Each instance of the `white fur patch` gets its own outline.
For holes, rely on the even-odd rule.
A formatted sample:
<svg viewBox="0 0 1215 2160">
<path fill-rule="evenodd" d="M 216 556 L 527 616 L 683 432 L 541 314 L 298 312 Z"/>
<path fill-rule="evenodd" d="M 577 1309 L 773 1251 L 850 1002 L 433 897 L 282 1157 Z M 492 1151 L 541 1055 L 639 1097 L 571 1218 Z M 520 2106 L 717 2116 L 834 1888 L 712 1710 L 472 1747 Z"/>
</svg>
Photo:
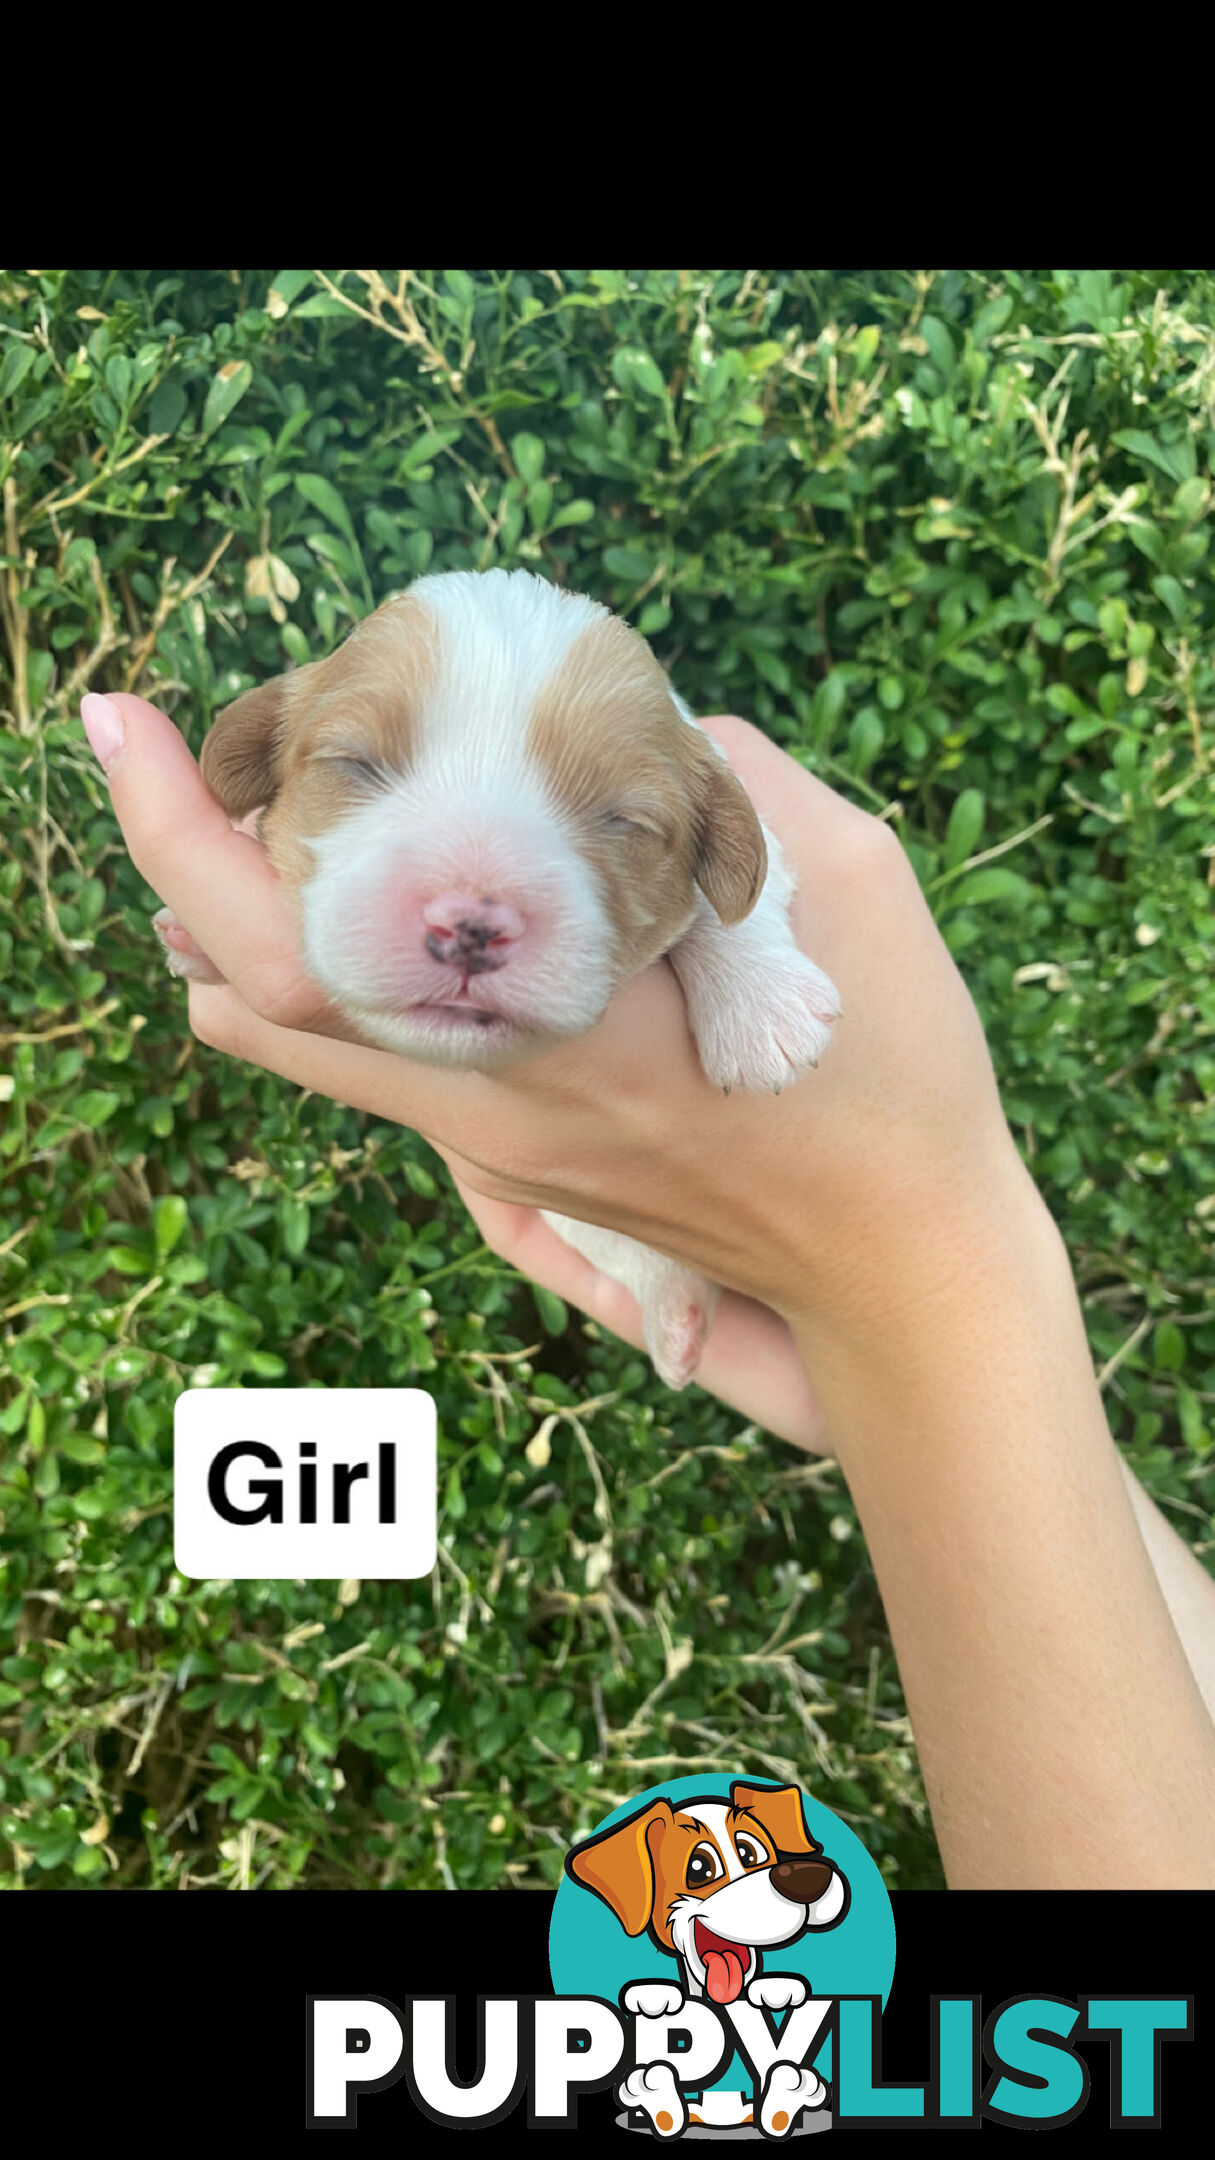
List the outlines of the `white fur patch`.
<svg viewBox="0 0 1215 2160">
<path fill-rule="evenodd" d="M 758 2008 L 779 2011 L 799 2006 L 806 2001 L 808 1992 L 806 1982 L 798 1974 L 760 1974 L 749 1983 L 746 1991 L 748 2003 Z"/>
<path fill-rule="evenodd" d="M 567 593 L 529 571 L 446 572 L 422 578 L 408 589 L 411 600 L 422 600 L 439 625 L 442 643 L 440 675 L 426 709 L 420 766 L 434 785 L 458 788 L 489 776 L 515 776 L 522 767 L 531 716 L 538 697 L 584 631 L 610 611 L 585 596 Z"/>
<path fill-rule="evenodd" d="M 684 1998 L 681 1990 L 674 1982 L 659 1981 L 635 1983 L 624 1990 L 623 2006 L 627 2014 L 654 2019 L 675 2016 L 683 2006 Z"/>
<path fill-rule="evenodd" d="M 648 2117 L 655 2134 L 661 2137 L 674 2137 L 681 2134 L 687 2123 L 686 2104 L 670 2064 L 663 2062 L 638 2065 L 617 2087 L 617 2101 L 625 2108 L 643 2111 Z"/>
<path fill-rule="evenodd" d="M 793 2129 L 800 2110 L 819 2108 L 827 2098 L 827 2088 L 812 2067 L 777 2060 L 772 2066 L 765 2084 L 760 2113 L 760 2126 L 770 2136 L 787 2135 Z"/>
<path fill-rule="evenodd" d="M 769 865 L 764 888 L 749 917 L 725 929 L 704 900 L 691 927 L 669 956 L 684 991 L 690 1025 L 706 1075 L 722 1089 L 778 1093 L 814 1067 L 829 1044 L 832 1024 L 842 1011 L 839 996 L 830 980 L 797 946 L 787 911 L 795 886 L 775 837 L 764 827 Z"/>
<path fill-rule="evenodd" d="M 420 1057 L 435 1054 L 402 1007 L 452 994 L 451 974 L 427 952 L 419 911 L 435 891 L 478 890 L 513 904 L 527 920 L 527 937 L 507 968 L 475 979 L 473 998 L 523 1034 L 513 1049 L 526 1048 L 527 1037 L 557 1039 L 583 1033 L 602 1016 L 612 985 L 610 928 L 592 871 L 552 812 L 537 781 L 525 772 L 468 777 L 457 787 L 426 758 L 413 773 L 401 776 L 312 843 L 317 866 L 303 893 L 304 945 L 310 971 L 383 1045 Z M 467 1063 L 493 1046 L 488 1034 L 470 1036 Z"/>
</svg>

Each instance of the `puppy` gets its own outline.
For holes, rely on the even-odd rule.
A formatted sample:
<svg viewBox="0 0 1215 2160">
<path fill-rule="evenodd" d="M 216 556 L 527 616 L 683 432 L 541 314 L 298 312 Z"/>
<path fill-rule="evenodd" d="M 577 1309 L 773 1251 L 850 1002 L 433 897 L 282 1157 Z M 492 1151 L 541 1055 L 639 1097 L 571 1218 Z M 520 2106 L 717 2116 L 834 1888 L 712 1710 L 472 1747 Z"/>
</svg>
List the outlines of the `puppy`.
<svg viewBox="0 0 1215 2160">
<path fill-rule="evenodd" d="M 428 575 L 380 607 L 333 653 L 243 695 L 220 715 L 202 747 L 202 775 L 235 823 L 261 810 L 258 832 L 298 912 L 308 970 L 367 1041 L 410 1058 L 489 1071 L 593 1027 L 621 982 L 667 954 L 684 990 L 691 1029 L 707 1076 L 719 1087 L 780 1091 L 818 1062 L 841 1006 L 831 982 L 795 945 L 787 916 L 792 880 L 739 782 L 678 697 L 644 640 L 604 606 L 523 571 Z M 549 1214 L 562 1237 L 637 1297 L 648 1351 L 662 1380 L 679 1389 L 693 1376 L 719 1292 L 701 1276 L 618 1234 Z M 173 921 L 163 912 L 156 924 L 179 974 L 203 965 L 172 950 Z"/>
<path fill-rule="evenodd" d="M 624 2007 L 640 2015 L 676 2018 L 686 2000 L 707 1997 L 724 2009 L 741 2001 L 759 2009 L 785 2010 L 805 2002 L 809 1991 L 798 1974 L 780 1970 L 779 1951 L 807 1934 L 834 1930 L 847 1915 L 852 1894 L 847 1878 L 807 1830 L 799 1789 L 758 1787 L 735 1780 L 727 1803 L 712 1797 L 674 1805 L 665 1797 L 570 1849 L 566 1874 L 604 1901 L 628 1937 L 646 1936 L 677 1963 L 678 1983 L 642 1982 L 626 1991 Z M 828 2091 L 811 2066 L 779 2057 L 770 2065 L 760 2093 L 716 2089 L 685 2104 L 670 2070 L 657 2063 L 637 2069 L 623 2082 L 619 2095 L 629 2108 L 645 2112 L 662 2133 L 683 2129 L 685 2121 L 726 2130 L 751 2124 L 757 2110 L 764 2134 L 785 2135 L 803 2109 L 822 2108 Z M 773 1955 L 775 1970 L 764 1975 L 764 1954 Z"/>
</svg>

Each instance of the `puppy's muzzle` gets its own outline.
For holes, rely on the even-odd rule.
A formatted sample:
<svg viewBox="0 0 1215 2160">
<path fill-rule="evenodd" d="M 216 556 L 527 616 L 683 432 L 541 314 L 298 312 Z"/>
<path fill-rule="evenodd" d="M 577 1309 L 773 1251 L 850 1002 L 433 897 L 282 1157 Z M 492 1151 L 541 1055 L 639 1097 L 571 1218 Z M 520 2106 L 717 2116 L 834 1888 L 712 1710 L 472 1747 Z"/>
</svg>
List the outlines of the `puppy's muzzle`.
<svg viewBox="0 0 1215 2160">
<path fill-rule="evenodd" d="M 523 935 L 525 922 L 518 910 L 506 902 L 460 894 L 445 894 L 427 903 L 422 912 L 426 927 L 425 948 L 433 959 L 469 977 L 504 967 L 511 949 Z"/>
</svg>

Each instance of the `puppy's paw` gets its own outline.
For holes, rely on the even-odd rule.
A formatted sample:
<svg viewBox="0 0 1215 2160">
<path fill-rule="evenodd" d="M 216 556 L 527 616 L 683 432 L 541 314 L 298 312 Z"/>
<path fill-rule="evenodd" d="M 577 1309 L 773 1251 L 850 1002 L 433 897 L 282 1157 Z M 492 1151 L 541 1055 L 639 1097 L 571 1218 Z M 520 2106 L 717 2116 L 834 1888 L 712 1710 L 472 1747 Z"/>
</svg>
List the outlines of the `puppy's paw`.
<svg viewBox="0 0 1215 2160">
<path fill-rule="evenodd" d="M 812 2068 L 778 2060 L 772 2066 L 766 2082 L 760 2112 L 760 2128 L 768 2136 L 784 2136 L 792 2130 L 798 2115 L 804 2109 L 818 2109 L 828 2098 L 828 2089 Z"/>
<path fill-rule="evenodd" d="M 646 1346 L 659 1376 L 669 1388 L 679 1391 L 689 1383 L 697 1368 L 720 1295 L 719 1288 L 693 1272 L 671 1262 L 643 1302 L 643 1330 Z"/>
<path fill-rule="evenodd" d="M 169 971 L 180 978 L 207 984 L 221 984 L 225 979 L 208 957 L 195 942 L 167 906 L 152 917 L 152 925 L 163 947 Z"/>
<path fill-rule="evenodd" d="M 669 2065 L 663 2061 L 637 2066 L 617 2088 L 617 2102 L 630 2111 L 639 2110 L 647 2116 L 656 2134 L 664 2139 L 681 2135 L 687 2123 L 686 2104 Z"/>
<path fill-rule="evenodd" d="M 683 1993 L 676 1984 L 664 1981 L 635 1983 L 624 1990 L 623 2007 L 627 2014 L 652 2018 L 669 2017 L 678 2014 L 684 2003 Z"/>
<path fill-rule="evenodd" d="M 749 1983 L 746 1992 L 748 2002 L 754 2006 L 778 2011 L 797 2007 L 806 2002 L 808 1991 L 805 1981 L 798 1975 L 773 1973 L 759 1975 Z"/>
<path fill-rule="evenodd" d="M 758 965 L 744 987 L 733 982 L 729 998 L 718 1003 L 700 999 L 692 1020 L 702 1065 L 711 1082 L 724 1089 L 779 1093 L 817 1065 L 831 1038 L 832 1025 L 843 1011 L 837 990 L 822 970 L 796 950 L 789 950 L 776 961 Z"/>
</svg>

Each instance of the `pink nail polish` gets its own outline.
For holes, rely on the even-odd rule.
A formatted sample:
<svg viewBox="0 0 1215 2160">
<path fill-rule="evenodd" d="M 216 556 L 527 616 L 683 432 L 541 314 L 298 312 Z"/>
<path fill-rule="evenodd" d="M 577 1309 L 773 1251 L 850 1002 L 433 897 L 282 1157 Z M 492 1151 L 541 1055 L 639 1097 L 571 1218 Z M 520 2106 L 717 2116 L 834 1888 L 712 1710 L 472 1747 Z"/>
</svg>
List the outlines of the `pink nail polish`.
<svg viewBox="0 0 1215 2160">
<path fill-rule="evenodd" d="M 107 770 L 123 746 L 125 738 L 125 723 L 119 710 L 108 698 L 96 693 L 89 693 L 83 697 L 80 708 L 81 718 L 88 740 L 103 770 Z"/>
</svg>

